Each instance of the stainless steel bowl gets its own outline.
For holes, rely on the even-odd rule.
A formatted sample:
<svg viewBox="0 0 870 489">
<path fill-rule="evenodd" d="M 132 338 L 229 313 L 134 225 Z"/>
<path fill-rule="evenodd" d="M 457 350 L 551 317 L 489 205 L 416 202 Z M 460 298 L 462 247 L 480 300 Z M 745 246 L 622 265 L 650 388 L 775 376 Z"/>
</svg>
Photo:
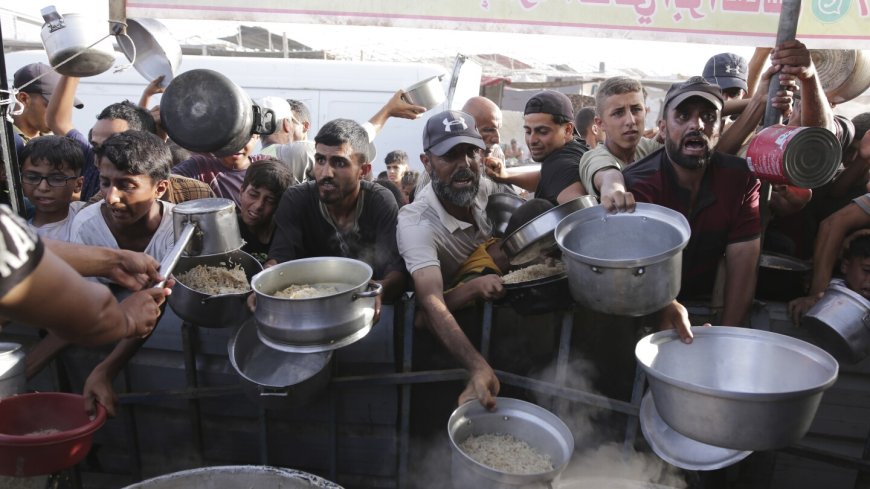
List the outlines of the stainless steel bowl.
<svg viewBox="0 0 870 489">
<path fill-rule="evenodd" d="M 674 330 L 665 331 L 646 336 L 637 343 L 635 353 L 639 364 L 646 373 L 658 412 L 668 425 L 689 438 L 711 445 L 738 450 L 765 450 L 782 448 L 802 438 L 812 422 L 824 391 L 835 383 L 839 366 L 833 357 L 818 347 L 791 337 L 770 332 L 741 328 L 716 326 L 712 327 L 693 327 L 694 341 L 690 344 L 683 344 Z"/>
<path fill-rule="evenodd" d="M 489 196 L 486 209 L 487 216 L 492 223 L 493 237 L 503 237 L 511 217 L 516 209 L 525 202 L 521 197 L 508 193 L 494 193 Z"/>
<path fill-rule="evenodd" d="M 192 489 L 197 488 L 220 489 L 259 488 L 306 489 L 310 488 L 329 489 L 342 489 L 340 486 L 312 474 L 290 469 L 262 466 L 244 465 L 246 466 L 216 466 L 187 470 L 164 475 L 127 486 L 123 489 Z"/>
<path fill-rule="evenodd" d="M 823 296 L 802 318 L 802 326 L 806 327 L 814 336 L 817 344 L 841 361 L 849 363 L 858 363 L 870 354 L 870 301 L 848 287 L 842 279 L 833 279 L 827 288 Z"/>
<path fill-rule="evenodd" d="M 446 98 L 441 81 L 442 76 L 433 76 L 412 85 L 404 90 L 403 98 L 409 103 L 415 105 L 422 106 L 429 110 L 441 104 Z"/>
<path fill-rule="evenodd" d="M 127 18 L 127 34 L 129 38 L 122 36 L 117 36 L 117 42 L 128 60 L 132 61 L 135 69 L 149 82 L 162 75 L 164 78 L 160 86 L 166 88 L 179 70 L 182 59 L 182 51 L 180 46 L 166 27 L 157 20 L 148 18 Z"/>
<path fill-rule="evenodd" d="M 558 223 L 564 218 L 579 210 L 597 205 L 597 201 L 592 196 L 582 196 L 557 206 L 543 213 L 521 226 L 503 239 L 502 246 L 512 265 L 522 265 L 530 263 L 538 259 L 542 255 L 557 249 L 554 231 Z"/>
<path fill-rule="evenodd" d="M 563 421 L 542 407 L 520 400 L 508 398 L 496 398 L 497 408 L 494 412 L 487 411 L 476 399 L 458 407 L 449 418 L 447 427 L 452 449 L 452 474 L 454 487 L 485 489 L 497 487 L 547 488 L 555 481 L 570 461 L 574 448 L 574 437 Z M 458 446 L 470 436 L 484 434 L 510 434 L 550 457 L 554 467 L 552 471 L 536 474 L 511 474 L 495 470 L 475 461 L 464 453 Z"/>
</svg>

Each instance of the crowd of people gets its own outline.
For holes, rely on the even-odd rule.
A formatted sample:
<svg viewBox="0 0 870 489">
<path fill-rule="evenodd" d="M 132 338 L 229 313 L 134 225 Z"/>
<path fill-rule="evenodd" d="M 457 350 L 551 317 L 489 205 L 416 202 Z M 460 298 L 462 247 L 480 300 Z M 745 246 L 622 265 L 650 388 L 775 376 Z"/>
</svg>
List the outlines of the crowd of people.
<svg viewBox="0 0 870 489">
<path fill-rule="evenodd" d="M 470 375 L 458 402 L 473 399 L 492 409 L 500 389 L 498 377 L 455 318 L 454 312 L 479 301 L 498 299 L 506 293 L 501 278 L 511 267 L 485 211 L 490 196 L 501 192 L 534 194 L 516 213 L 526 219 L 587 194 L 596 197 L 609 212 L 633 212 L 638 201 L 658 204 L 682 213 L 691 225 L 691 238 L 683 253 L 682 287 L 678 298 L 656 316 L 660 328 L 676 328 L 685 342 L 692 341 L 686 300 L 721 304 L 716 324 L 744 326 L 753 297 L 760 253 L 765 249 L 813 260 L 814 272 L 807 295 L 789 305 L 796 321 L 824 292 L 838 262 L 849 286 L 870 299 L 870 268 L 868 171 L 870 167 L 870 112 L 850 120 L 834 115 L 806 46 L 793 40 L 770 50 L 759 49 L 749 62 L 730 53 L 714 56 L 698 75 L 670 86 L 656 128 L 646 129 L 647 97 L 641 81 L 622 76 L 605 79 L 597 88 L 594 107 L 576 108 L 565 94 L 547 89 L 531 96 L 523 111 L 524 144 L 501 141 L 502 109 L 485 97 L 473 97 L 462 108 L 429 115 L 420 141 L 422 172 L 412 171 L 408 153 L 397 149 L 384 156 L 385 172 L 373 176 L 373 142 L 389 118 L 418 119 L 427 109 L 406 103 L 398 91 L 368 122 L 338 119 L 323 123 L 314 134 L 309 109 L 299 101 L 267 96 L 256 103 L 275 112 L 276 128 L 272 135 L 253 135 L 240 151 L 224 156 L 189 152 L 175 144 L 160 124 L 160 105 L 149 107 L 151 97 L 162 91 L 159 78 L 146 87 L 138 104 L 122 100 L 103 109 L 86 133 L 72 125 L 72 112 L 84 103 L 76 98 L 77 79 L 58 75 L 39 63 L 18 68 L 13 82 L 20 87 L 41 76 L 17 94 L 24 111 L 13 116 L 23 192 L 29 204 L 26 222 L 5 209 L 0 214 L 5 247 L 0 311 L 9 318 L 48 329 L 48 334 L 27 357 L 31 377 L 67 345 L 120 342 L 89 376 L 84 389 L 91 410 L 95 401 L 116 412 L 112 380 L 152 332 L 171 287 L 149 288 L 162 280 L 158 265 L 174 246 L 172 207 L 184 201 L 215 196 L 235 201 L 245 250 L 268 266 L 310 256 L 344 256 L 368 262 L 383 287 L 383 301 L 395 301 L 405 290 L 414 289 L 418 309 L 417 324 L 429 331 Z M 843 161 L 819 161 L 818 165 L 839 165 L 833 181 L 809 192 L 787 185 L 775 185 L 769 201 L 760 194 L 761 184 L 744 157 L 768 103 L 768 85 L 776 76 L 782 88 L 769 103 L 784 113 L 788 125 L 821 127 L 834 133 L 842 147 Z M 515 171 L 512 167 L 531 159 L 540 165 L 540 171 Z M 763 206 L 771 208 L 770 224 L 762 225 Z M 715 300 L 717 277 L 722 284 L 720 301 Z"/>
</svg>

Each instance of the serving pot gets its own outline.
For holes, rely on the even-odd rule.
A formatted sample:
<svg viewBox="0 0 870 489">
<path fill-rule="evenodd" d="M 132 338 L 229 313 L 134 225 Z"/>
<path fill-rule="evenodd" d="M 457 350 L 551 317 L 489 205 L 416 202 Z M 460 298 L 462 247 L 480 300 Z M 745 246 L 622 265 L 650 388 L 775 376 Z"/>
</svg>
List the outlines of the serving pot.
<svg viewBox="0 0 870 489">
<path fill-rule="evenodd" d="M 519 227 L 503 239 L 502 246 L 512 265 L 522 265 L 527 264 L 556 249 L 556 241 L 554 237 L 554 230 L 559 222 L 564 218 L 579 210 L 597 205 L 597 201 L 592 196 L 582 196 L 547 210 Z"/>
<path fill-rule="evenodd" d="M 275 113 L 270 109 L 264 109 L 253 103 L 249 96 L 237 85 L 221 73 L 206 69 L 194 69 L 176 76 L 166 89 L 161 99 L 161 123 L 172 140 L 186 149 L 197 152 L 213 153 L 217 156 L 226 156 L 240 151 L 250 140 L 253 134 L 271 134 L 276 129 Z"/>
<path fill-rule="evenodd" d="M 801 439 L 810 427 L 824 391 L 836 381 L 838 370 L 837 361 L 822 349 L 795 338 L 766 331 L 732 327 L 692 327 L 694 338 L 692 344 L 683 344 L 674 330 L 658 332 L 643 338 L 636 345 L 635 354 L 639 364 L 646 373 L 658 413 L 670 427 L 689 438 L 711 445 L 738 450 L 766 450 L 783 448 Z"/>
<path fill-rule="evenodd" d="M 806 295 L 809 278 L 812 268 L 810 263 L 790 256 L 769 252 L 763 252 L 760 257 L 756 293 L 757 298 L 764 300 L 787 302 L 798 297 Z"/>
<path fill-rule="evenodd" d="M 73 77 L 87 77 L 100 74 L 110 69 L 116 60 L 111 37 L 104 37 L 110 32 L 104 20 L 73 13 L 61 15 L 54 6 L 47 6 L 40 11 L 45 22 L 41 29 L 41 38 L 51 66 L 60 74 Z M 73 59 L 63 62 L 75 55 Z"/>
<path fill-rule="evenodd" d="M 241 248 L 244 244 L 239 230 L 235 204 L 232 200 L 221 198 L 206 198 L 187 201 L 173 207 L 173 224 L 176 242 L 190 224 L 196 226 L 196 231 L 184 249 L 187 255 L 213 255 L 227 253 Z"/>
<path fill-rule="evenodd" d="M 493 237 L 503 237 L 509 221 L 514 211 L 525 202 L 521 197 L 508 193 L 494 193 L 489 196 L 486 208 L 487 216 L 492 224 L 492 233 Z"/>
<path fill-rule="evenodd" d="M 689 224 L 682 214 L 664 207 L 652 204 L 638 203 L 634 213 L 608 214 L 602 206 L 587 208 L 569 215 L 556 226 L 555 235 L 567 271 L 571 294 L 578 303 L 595 311 L 624 316 L 642 316 L 661 310 L 675 298 L 680 291 L 681 277 L 682 251 L 688 243 L 690 232 Z"/>
<path fill-rule="evenodd" d="M 21 344 L 10 342 L 0 342 L 0 399 L 8 397 L 25 392 L 26 388 L 26 374 L 25 355 Z"/>
<path fill-rule="evenodd" d="M 382 292 L 382 285 L 371 281 L 373 271 L 369 265 L 359 260 L 340 257 L 314 257 L 285 262 L 266 269 L 253 277 L 251 284 L 257 299 L 255 315 L 261 340 L 270 347 L 292 352 L 309 353 L 331 350 L 348 345 L 364 337 L 372 327 L 376 299 Z M 277 297 L 273 294 L 294 284 L 333 284 L 339 287 L 339 293 L 308 299 L 293 299 Z"/>
<path fill-rule="evenodd" d="M 497 407 L 495 411 L 489 412 L 476 400 L 469 401 L 458 407 L 449 418 L 447 428 L 451 443 L 452 455 L 451 472 L 454 487 L 483 489 L 506 488 L 548 488 L 557 487 L 558 478 L 570 460 L 574 450 L 574 439 L 571 432 L 562 420 L 552 413 L 537 405 L 516 399 L 506 398 L 496 398 Z M 459 446 L 470 436 L 478 436 L 486 434 L 508 434 L 527 443 L 541 453 L 549 456 L 554 468 L 546 472 L 534 474 L 512 474 L 498 471 L 477 462 L 463 452 Z"/>
<path fill-rule="evenodd" d="M 446 98 L 441 81 L 444 75 L 433 76 L 416 83 L 405 89 L 402 98 L 409 103 L 415 105 L 422 106 L 429 110 L 444 102 Z"/>
<path fill-rule="evenodd" d="M 123 489 L 202 489 L 276 488 L 285 489 L 342 489 L 342 487 L 312 474 L 292 469 L 264 466 L 214 466 L 187 470 L 164 475 L 127 486 Z"/>
<path fill-rule="evenodd" d="M 830 353 L 840 361 L 850 363 L 860 362 L 870 354 L 870 301 L 848 287 L 842 279 L 832 279 L 823 296 L 802 318 L 802 326 L 806 327 L 815 337 L 817 344 Z"/>
<path fill-rule="evenodd" d="M 511 305 L 519 315 L 529 315 L 542 314 L 571 309 L 574 304 L 569 291 L 568 278 L 566 272 L 555 275 L 525 282 L 504 284 L 505 296 L 498 302 Z"/>
<path fill-rule="evenodd" d="M 242 324 L 228 342 L 228 351 L 230 362 L 244 382 L 246 394 L 253 400 L 268 409 L 282 409 L 302 406 L 311 402 L 323 393 L 330 379 L 332 352 L 304 353 L 290 353 L 270 348 L 259 340 L 256 320 L 250 319 Z"/>
<path fill-rule="evenodd" d="M 252 316 L 245 302 L 250 292 L 209 295 L 191 288 L 178 279 L 176 284 L 167 300 L 171 308 L 181 319 L 199 326 L 220 328 L 237 326 Z M 256 258 L 240 250 L 235 250 L 226 254 L 190 257 L 181 257 L 174 268 L 175 277 L 199 265 L 227 268 L 242 267 L 249 283 L 255 274 L 264 269 Z"/>
<path fill-rule="evenodd" d="M 118 36 L 118 44 L 128 60 L 132 62 L 135 69 L 149 82 L 160 76 L 164 77 L 160 86 L 166 88 L 174 77 L 180 66 L 182 58 L 182 51 L 180 45 L 165 26 L 157 20 L 148 18 L 141 18 L 135 19 L 127 18 L 127 36 Z"/>
</svg>

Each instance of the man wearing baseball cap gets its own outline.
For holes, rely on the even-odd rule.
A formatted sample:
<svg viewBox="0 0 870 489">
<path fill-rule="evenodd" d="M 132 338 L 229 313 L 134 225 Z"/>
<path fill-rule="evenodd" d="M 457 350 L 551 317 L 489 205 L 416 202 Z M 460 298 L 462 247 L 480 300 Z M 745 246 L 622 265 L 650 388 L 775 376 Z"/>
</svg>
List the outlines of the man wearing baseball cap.
<svg viewBox="0 0 870 489">
<path fill-rule="evenodd" d="M 725 256 L 724 306 L 718 324 L 737 326 L 742 324 L 752 301 L 760 247 L 759 182 L 743 158 L 720 153 L 713 150 L 718 137 L 721 111 L 724 101 L 719 88 L 710 84 L 702 77 L 694 77 L 671 86 L 665 97 L 664 118 L 658 124 L 665 143 L 664 147 L 623 170 L 626 186 L 637 201 L 658 204 L 680 212 L 689 221 L 692 233 L 688 245 L 683 251 L 680 299 L 708 299 L 712 293 L 720 257 Z M 677 304 L 669 307 L 677 327 L 682 321 Z M 690 332 L 686 330 L 680 333 L 685 339 Z"/>
<path fill-rule="evenodd" d="M 37 62 L 23 66 L 14 73 L 13 86 L 19 90 L 16 96 L 17 101 L 24 107 L 19 115 L 12 115 L 15 135 L 16 147 L 18 151 L 31 139 L 37 136 L 52 133 L 46 120 L 46 109 L 59 79 L 60 75 L 55 72 L 46 64 Z M 77 97 L 74 102 L 75 107 L 81 109 L 84 105 Z"/>
<path fill-rule="evenodd" d="M 515 185 L 535 193 L 535 197 L 548 200 L 555 205 L 561 204 L 586 194 L 580 181 L 579 170 L 579 162 L 584 153 L 589 149 L 577 136 L 574 126 L 574 114 L 572 102 L 566 95 L 560 92 L 545 90 L 533 96 L 527 103 L 524 110 L 524 122 L 525 140 L 533 160 L 541 164 L 541 170 L 536 172 L 508 173 L 503 164 L 488 164 L 486 170 L 488 175 L 496 181 Z"/>
<path fill-rule="evenodd" d="M 706 81 L 721 88 L 723 100 L 742 99 L 747 92 L 748 88 L 747 84 L 748 68 L 747 61 L 741 56 L 731 53 L 721 53 L 715 55 L 708 60 L 703 70 L 703 76 Z"/>
<path fill-rule="evenodd" d="M 483 260 L 488 259 L 483 248 L 491 239 L 492 227 L 485 210 L 489 195 L 497 191 L 496 183 L 480 176 L 479 159 L 486 145 L 477 130 L 473 116 L 459 111 L 445 111 L 431 117 L 427 122 L 423 136 L 424 153 L 420 158 L 431 181 L 417 193 L 414 201 L 400 209 L 396 234 L 399 250 L 413 279 L 418 306 L 430 329 L 457 361 L 470 372 L 470 379 L 466 388 L 459 398 L 460 402 L 475 398 L 487 408 L 493 409 L 500 384 L 491 367 L 470 342 L 450 311 L 477 298 L 486 300 L 500 297 L 505 293 L 498 275 L 481 275 L 469 280 L 445 294 L 445 290 L 457 282 L 470 257 L 479 256 Z"/>
</svg>

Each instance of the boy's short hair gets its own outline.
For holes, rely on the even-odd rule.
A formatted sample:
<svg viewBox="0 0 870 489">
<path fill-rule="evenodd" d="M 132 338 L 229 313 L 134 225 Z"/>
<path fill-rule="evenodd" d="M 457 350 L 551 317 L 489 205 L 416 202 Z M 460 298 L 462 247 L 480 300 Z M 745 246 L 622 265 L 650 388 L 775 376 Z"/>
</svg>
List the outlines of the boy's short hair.
<svg viewBox="0 0 870 489">
<path fill-rule="evenodd" d="M 584 107 L 576 112 L 574 124 L 578 132 L 581 136 L 585 136 L 589 128 L 594 123 L 595 109 L 591 107 Z"/>
<path fill-rule="evenodd" d="M 856 232 L 848 238 L 844 246 L 842 255 L 844 259 L 859 259 L 870 258 L 870 229 L 863 229 Z"/>
<path fill-rule="evenodd" d="M 117 119 L 127 121 L 130 130 L 145 131 L 153 134 L 157 134 L 157 127 L 153 117 L 148 109 L 139 106 L 127 100 L 111 104 L 103 109 L 96 118 L 100 120 L 108 119 L 113 120 Z"/>
<path fill-rule="evenodd" d="M 21 166 L 28 158 L 33 163 L 40 161 L 46 161 L 55 170 L 63 170 L 65 165 L 72 169 L 76 176 L 80 176 L 84 163 L 84 155 L 78 143 L 66 136 L 46 135 L 33 138 L 25 145 L 19 157 Z"/>
<path fill-rule="evenodd" d="M 290 186 L 295 178 L 284 163 L 274 158 L 266 158 L 252 163 L 247 170 L 242 185 L 242 189 L 246 188 L 250 185 L 256 188 L 264 188 L 279 198 Z"/>
<path fill-rule="evenodd" d="M 106 139 L 96 152 L 98 159 L 106 158 L 119 170 L 132 174 L 147 174 L 154 182 L 169 179 L 172 163 L 172 156 L 170 150 L 162 140 L 154 134 L 145 131 L 130 130 L 115 134 Z"/>
<path fill-rule="evenodd" d="M 393 150 L 386 155 L 385 160 L 385 164 L 388 165 L 392 163 L 404 164 L 407 165 L 408 163 L 408 157 L 407 153 L 401 150 Z"/>
<path fill-rule="evenodd" d="M 602 117 L 602 111 L 606 98 L 614 95 L 618 95 L 635 92 L 639 92 L 646 96 L 644 89 L 638 80 L 624 76 L 614 76 L 606 79 L 599 85 L 595 95 L 596 106 L 595 111 L 597 116 Z"/>
</svg>

